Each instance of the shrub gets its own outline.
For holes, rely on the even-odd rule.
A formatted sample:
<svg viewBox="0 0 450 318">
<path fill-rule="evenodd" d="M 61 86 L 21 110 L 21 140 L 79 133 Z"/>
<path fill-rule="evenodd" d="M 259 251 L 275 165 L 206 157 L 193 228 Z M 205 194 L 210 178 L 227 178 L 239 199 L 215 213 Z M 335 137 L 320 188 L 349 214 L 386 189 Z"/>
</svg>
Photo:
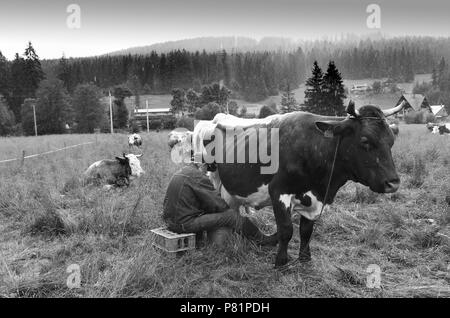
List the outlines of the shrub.
<svg viewBox="0 0 450 318">
<path fill-rule="evenodd" d="M 194 127 L 194 118 L 185 116 L 183 116 L 177 121 L 175 127 L 178 128 L 185 128 L 191 131 L 193 131 Z"/>
<path fill-rule="evenodd" d="M 432 114 L 427 112 L 421 111 L 417 112 L 415 111 L 411 111 L 405 115 L 405 123 L 408 124 L 424 124 L 430 122 L 435 122 L 435 116 Z"/>
<path fill-rule="evenodd" d="M 162 123 L 162 129 L 169 129 L 171 130 L 175 128 L 177 120 L 175 117 L 171 117 L 169 118 L 163 118 Z"/>
</svg>

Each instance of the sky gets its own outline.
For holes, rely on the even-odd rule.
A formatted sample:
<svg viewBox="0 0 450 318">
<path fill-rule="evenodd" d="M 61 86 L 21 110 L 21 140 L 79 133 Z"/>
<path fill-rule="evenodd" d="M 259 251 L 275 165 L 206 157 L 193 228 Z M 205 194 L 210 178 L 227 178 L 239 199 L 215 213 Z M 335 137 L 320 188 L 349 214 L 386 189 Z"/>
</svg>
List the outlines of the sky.
<svg viewBox="0 0 450 318">
<path fill-rule="evenodd" d="M 97 55 L 131 47 L 148 45 L 154 43 L 206 36 L 246 36 L 258 39 L 267 36 L 277 36 L 295 39 L 312 39 L 349 33 L 364 34 L 375 31 L 367 27 L 367 17 L 373 13 L 366 13 L 369 4 L 377 4 L 380 9 L 380 29 L 374 29 L 389 36 L 417 35 L 450 36 L 450 1 L 446 0 L 268 0 L 150 0 L 143 1 L 129 0 L 13 0 L 0 0 L 0 50 L 8 59 L 12 59 L 15 53 L 23 54 L 28 41 L 32 42 L 40 58 L 75 57 Z M 66 11 L 71 3 L 80 7 L 80 28 L 70 28 L 66 20 L 74 13 Z"/>
</svg>

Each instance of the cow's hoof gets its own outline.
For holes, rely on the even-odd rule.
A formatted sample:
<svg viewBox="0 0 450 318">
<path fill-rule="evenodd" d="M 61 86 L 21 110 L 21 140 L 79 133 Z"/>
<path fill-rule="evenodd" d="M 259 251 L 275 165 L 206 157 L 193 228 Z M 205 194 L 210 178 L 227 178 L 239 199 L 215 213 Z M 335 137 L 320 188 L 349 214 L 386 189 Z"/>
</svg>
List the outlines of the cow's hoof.
<svg viewBox="0 0 450 318">
<path fill-rule="evenodd" d="M 275 262 L 275 268 L 281 267 L 285 265 L 289 262 L 289 258 L 288 255 L 283 256 L 279 256 L 277 255 Z"/>
<path fill-rule="evenodd" d="M 302 263 L 310 262 L 311 261 L 311 257 L 310 253 L 300 253 L 299 256 L 299 261 Z"/>
</svg>

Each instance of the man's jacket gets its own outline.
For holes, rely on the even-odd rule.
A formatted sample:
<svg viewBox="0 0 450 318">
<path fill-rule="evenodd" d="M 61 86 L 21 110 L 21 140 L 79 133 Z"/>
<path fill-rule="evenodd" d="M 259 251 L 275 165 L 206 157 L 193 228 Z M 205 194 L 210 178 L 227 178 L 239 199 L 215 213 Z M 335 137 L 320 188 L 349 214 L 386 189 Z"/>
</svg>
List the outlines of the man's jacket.
<svg viewBox="0 0 450 318">
<path fill-rule="evenodd" d="M 207 176 L 202 173 L 195 165 L 191 164 L 186 166 L 172 176 L 168 186 L 164 201 L 163 213 L 163 217 L 166 221 L 180 225 L 200 215 L 208 213 L 217 213 L 225 211 L 229 208 L 226 202 L 220 196 L 219 192 L 215 190 L 213 185 Z"/>
</svg>

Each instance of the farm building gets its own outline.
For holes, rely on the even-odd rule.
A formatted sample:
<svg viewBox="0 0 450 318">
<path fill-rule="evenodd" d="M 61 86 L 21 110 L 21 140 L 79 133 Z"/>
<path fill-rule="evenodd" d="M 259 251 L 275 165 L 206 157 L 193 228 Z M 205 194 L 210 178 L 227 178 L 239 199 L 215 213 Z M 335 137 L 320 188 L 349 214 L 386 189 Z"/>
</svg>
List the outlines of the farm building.
<svg viewBox="0 0 450 318">
<path fill-rule="evenodd" d="M 431 105 L 430 107 L 433 114 L 439 122 L 440 121 L 444 121 L 447 119 L 448 115 L 444 105 Z"/>
<path fill-rule="evenodd" d="M 370 90 L 370 86 L 367 84 L 356 84 L 352 86 L 351 91 L 351 92 L 356 94 L 360 93 L 364 93 Z"/>
<path fill-rule="evenodd" d="M 431 113 L 432 113 L 432 111 L 427 99 L 424 95 L 420 94 L 402 94 L 402 95 L 396 104 L 397 105 L 398 105 L 405 100 L 406 104 L 402 112 L 399 113 L 398 117 L 402 117 L 407 113 L 411 111 L 417 111 L 415 112 L 424 111 Z"/>
<path fill-rule="evenodd" d="M 167 121 L 172 121 L 176 119 L 170 108 L 149 108 L 147 109 L 135 109 L 133 113 L 133 117 L 136 122 L 142 127 L 146 127 L 147 119 L 147 114 L 149 119 L 150 127 L 155 123 L 159 123 Z M 157 124 L 158 126 L 161 124 Z"/>
</svg>

